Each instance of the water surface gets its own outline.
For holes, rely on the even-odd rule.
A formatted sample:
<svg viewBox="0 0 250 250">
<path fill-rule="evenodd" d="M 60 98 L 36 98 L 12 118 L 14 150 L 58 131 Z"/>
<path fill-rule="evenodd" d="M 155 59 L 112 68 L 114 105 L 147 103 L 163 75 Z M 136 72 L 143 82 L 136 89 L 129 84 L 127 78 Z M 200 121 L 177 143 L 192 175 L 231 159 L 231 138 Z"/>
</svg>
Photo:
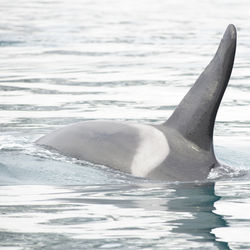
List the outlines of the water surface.
<svg viewBox="0 0 250 250">
<path fill-rule="evenodd" d="M 250 4 L 247 0 L 233 1 L 191 1 L 151 0 L 125 1 L 115 0 L 31 1 L 25 0 L 13 1 L 1 0 L 0 7 L 1 20 L 0 25 L 0 198 L 0 248 L 7 249 L 197 249 L 235 249 L 250 248 L 249 234 L 250 204 L 249 187 L 250 153 L 250 31 L 249 12 Z M 165 121 L 211 59 L 216 50 L 223 33 L 229 23 L 234 23 L 238 31 L 238 44 L 234 68 L 230 82 L 217 116 L 214 136 L 215 152 L 220 161 L 229 166 L 211 174 L 206 183 L 173 183 L 155 182 L 136 178 L 106 168 L 64 157 L 56 153 L 35 146 L 33 142 L 41 136 L 59 127 L 76 122 L 95 119 L 107 119 L 158 124 Z"/>
</svg>

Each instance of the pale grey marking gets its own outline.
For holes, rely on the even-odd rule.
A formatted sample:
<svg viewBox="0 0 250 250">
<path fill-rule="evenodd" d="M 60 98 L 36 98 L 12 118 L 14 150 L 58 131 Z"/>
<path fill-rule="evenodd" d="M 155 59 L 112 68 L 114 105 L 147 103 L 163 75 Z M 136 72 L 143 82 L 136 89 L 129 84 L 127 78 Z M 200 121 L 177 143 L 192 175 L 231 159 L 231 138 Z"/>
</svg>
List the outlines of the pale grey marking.
<svg viewBox="0 0 250 250">
<path fill-rule="evenodd" d="M 131 169 L 131 173 L 136 176 L 141 177 L 146 177 L 148 173 L 161 164 L 165 159 L 169 153 L 169 146 L 166 138 L 164 134 L 159 130 L 149 125 L 137 124 L 130 124 L 134 127 L 138 129 L 140 139 L 140 143 L 137 149 L 132 162 Z"/>
</svg>

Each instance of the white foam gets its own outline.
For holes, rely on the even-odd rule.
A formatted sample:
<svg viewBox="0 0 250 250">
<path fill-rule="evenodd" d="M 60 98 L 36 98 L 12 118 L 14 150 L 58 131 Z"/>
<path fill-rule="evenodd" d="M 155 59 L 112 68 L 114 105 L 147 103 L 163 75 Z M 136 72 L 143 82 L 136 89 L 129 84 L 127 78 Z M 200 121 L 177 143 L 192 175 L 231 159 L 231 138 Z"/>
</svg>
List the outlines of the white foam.
<svg viewBox="0 0 250 250">
<path fill-rule="evenodd" d="M 163 133 L 159 130 L 151 126 L 147 125 L 143 125 L 133 124 L 133 127 L 137 128 L 139 133 L 140 139 L 140 143 L 139 147 L 138 147 L 131 166 L 131 171 L 133 175 L 140 177 L 146 177 L 148 173 L 162 163 L 169 153 L 169 146 L 166 138 Z"/>
</svg>

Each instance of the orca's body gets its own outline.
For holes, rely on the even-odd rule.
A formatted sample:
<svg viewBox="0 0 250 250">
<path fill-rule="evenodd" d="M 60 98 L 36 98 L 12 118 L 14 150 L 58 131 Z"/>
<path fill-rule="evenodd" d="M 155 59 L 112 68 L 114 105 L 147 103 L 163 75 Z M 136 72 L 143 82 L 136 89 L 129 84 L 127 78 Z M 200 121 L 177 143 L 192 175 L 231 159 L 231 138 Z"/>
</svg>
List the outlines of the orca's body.
<svg viewBox="0 0 250 250">
<path fill-rule="evenodd" d="M 214 154 L 213 143 L 213 133 L 216 114 L 231 74 L 233 65 L 236 47 L 236 30 L 233 25 L 229 25 L 225 33 L 217 51 L 213 59 L 200 76 L 194 85 L 179 104 L 170 118 L 164 123 L 158 126 L 109 121 L 93 121 L 83 122 L 71 125 L 53 132 L 39 139 L 36 144 L 47 146 L 57 150 L 62 154 L 91 162 L 108 166 L 134 175 L 140 177 L 163 180 L 185 181 L 202 180 L 206 179 L 211 169 L 220 166 Z"/>
</svg>

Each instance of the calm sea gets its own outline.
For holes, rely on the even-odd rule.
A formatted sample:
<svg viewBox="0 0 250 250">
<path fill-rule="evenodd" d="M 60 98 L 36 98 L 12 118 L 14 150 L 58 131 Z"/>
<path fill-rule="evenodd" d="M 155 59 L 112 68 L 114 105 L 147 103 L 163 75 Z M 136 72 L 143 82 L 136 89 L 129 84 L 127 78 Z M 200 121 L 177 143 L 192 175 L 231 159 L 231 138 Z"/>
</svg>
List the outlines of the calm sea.
<svg viewBox="0 0 250 250">
<path fill-rule="evenodd" d="M 0 214 L 0 249 L 16 250 L 23 249 L 217 249 L 250 249 L 250 52 L 250 2 L 246 0 L 233 1 L 189 0 L 98 0 L 20 0 L 14 1 L 0 0 Z M 155 182 L 136 178 L 99 166 L 65 157 L 35 146 L 33 142 L 41 136 L 59 127 L 76 122 L 92 119 L 109 119 L 157 124 L 165 121 L 211 59 L 216 50 L 223 33 L 229 23 L 234 23 L 238 31 L 238 44 L 234 70 L 216 120 L 214 143 L 217 157 L 228 166 L 217 172 L 211 173 L 209 181 L 192 183 L 173 183 Z"/>
</svg>

